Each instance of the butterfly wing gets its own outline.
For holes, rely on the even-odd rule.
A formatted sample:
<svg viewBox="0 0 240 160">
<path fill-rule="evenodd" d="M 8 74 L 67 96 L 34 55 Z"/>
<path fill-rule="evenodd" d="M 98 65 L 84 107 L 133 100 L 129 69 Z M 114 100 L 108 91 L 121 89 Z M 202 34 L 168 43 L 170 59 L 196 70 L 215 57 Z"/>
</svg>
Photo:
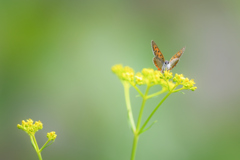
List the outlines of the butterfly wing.
<svg viewBox="0 0 240 160">
<path fill-rule="evenodd" d="M 158 69 L 159 70 L 161 71 L 162 69 L 162 67 L 165 61 L 164 57 L 160 50 L 154 41 L 152 41 L 152 47 L 153 53 L 155 57 L 154 56 L 153 61 L 155 65 Z"/>
<path fill-rule="evenodd" d="M 169 64 L 170 62 L 170 70 L 171 70 L 176 66 L 180 59 L 180 58 L 184 52 L 185 51 L 185 47 L 184 47 L 179 51 L 171 58 Z"/>
<path fill-rule="evenodd" d="M 160 58 L 154 57 L 153 60 L 153 62 L 158 69 L 159 70 L 161 71 L 162 69 L 163 64 L 162 60 L 158 59 Z"/>
</svg>

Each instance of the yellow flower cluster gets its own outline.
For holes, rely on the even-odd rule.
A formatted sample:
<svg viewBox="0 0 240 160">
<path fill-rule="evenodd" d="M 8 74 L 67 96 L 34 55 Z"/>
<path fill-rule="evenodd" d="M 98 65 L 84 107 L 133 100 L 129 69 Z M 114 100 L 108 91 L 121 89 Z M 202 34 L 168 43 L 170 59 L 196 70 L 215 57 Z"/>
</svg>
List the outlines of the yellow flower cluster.
<svg viewBox="0 0 240 160">
<path fill-rule="evenodd" d="M 35 122 L 34 124 L 32 119 L 27 119 L 26 121 L 22 120 L 22 124 L 21 125 L 19 124 L 16 126 L 20 129 L 21 129 L 30 135 L 34 135 L 37 131 L 42 129 L 43 127 L 43 125 L 39 119 L 39 121 L 35 121 Z"/>
<path fill-rule="evenodd" d="M 57 136 L 55 132 L 53 131 L 48 133 L 47 132 L 47 137 L 49 140 L 50 142 L 51 140 L 54 141 L 55 140 Z"/>
<path fill-rule="evenodd" d="M 182 85 L 184 87 L 181 89 L 189 89 L 194 91 L 197 87 L 194 86 L 194 80 L 189 80 L 188 78 L 184 78 L 182 74 L 178 75 L 177 73 L 173 78 L 172 72 L 168 71 L 166 71 L 163 73 L 159 72 L 161 71 L 150 69 L 144 68 L 142 71 L 135 74 L 133 69 L 129 67 L 128 66 L 124 67 L 123 66 L 118 64 L 118 65 L 113 66 L 112 69 L 113 73 L 115 73 L 120 79 L 124 81 L 128 81 L 131 85 L 147 85 L 151 86 L 156 85 L 160 85 L 163 87 L 168 88 L 168 90 L 170 90 L 178 85 Z M 175 83 L 172 82 L 177 82 Z"/>
<path fill-rule="evenodd" d="M 193 85 L 195 84 L 195 83 L 193 79 L 189 80 L 188 78 L 184 78 L 184 77 L 181 73 L 180 75 L 176 74 L 175 73 L 175 77 L 173 79 L 174 82 L 178 83 L 178 84 L 183 86 L 184 89 L 189 89 L 193 91 L 197 89 L 197 87 Z"/>
<path fill-rule="evenodd" d="M 161 72 L 155 71 L 152 69 L 150 69 L 144 68 L 141 73 L 139 72 L 137 73 L 135 77 L 136 79 L 136 84 L 141 85 L 148 84 L 150 85 L 161 83 L 162 81 L 163 76 Z"/>
<path fill-rule="evenodd" d="M 116 65 L 112 67 L 112 71 L 122 80 L 129 81 L 129 82 L 133 82 L 134 80 L 134 70 L 132 68 L 128 67 L 129 66 L 124 67 L 121 65 Z"/>
</svg>

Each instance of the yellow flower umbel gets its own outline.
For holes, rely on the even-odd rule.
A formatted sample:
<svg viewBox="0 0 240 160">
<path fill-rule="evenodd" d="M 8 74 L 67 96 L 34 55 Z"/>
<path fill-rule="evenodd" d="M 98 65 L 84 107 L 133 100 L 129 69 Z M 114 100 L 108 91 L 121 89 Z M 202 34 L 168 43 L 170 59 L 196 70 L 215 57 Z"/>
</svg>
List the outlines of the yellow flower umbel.
<svg viewBox="0 0 240 160">
<path fill-rule="evenodd" d="M 134 72 L 132 68 L 128 67 L 129 66 L 124 67 L 121 65 L 116 65 L 112 67 L 112 71 L 121 79 L 119 80 L 127 81 L 131 83 L 135 82 L 134 81 Z"/>
<path fill-rule="evenodd" d="M 113 74 L 114 72 L 122 82 L 127 82 L 133 86 L 140 85 L 146 85 L 150 87 L 156 85 L 161 85 L 163 89 L 173 92 L 179 91 L 179 88 L 178 90 L 174 90 L 177 86 L 181 85 L 183 86 L 180 90 L 186 89 L 185 90 L 189 89 L 193 91 L 198 87 L 193 86 L 195 83 L 193 79 L 191 80 L 187 79 L 189 78 L 184 78 L 183 74 L 179 74 L 181 75 L 175 74 L 174 78 L 171 71 L 166 71 L 163 73 L 159 72 L 161 71 L 145 68 L 141 71 L 143 72 L 138 72 L 135 74 L 134 70 L 128 66 L 124 67 L 121 65 L 116 65 L 112 67 Z"/>
<path fill-rule="evenodd" d="M 47 137 L 49 141 L 54 141 L 55 140 L 57 136 L 55 132 L 53 131 L 48 133 L 47 132 Z"/>
<path fill-rule="evenodd" d="M 34 135 L 37 131 L 42 129 L 43 127 L 43 125 L 40 120 L 35 122 L 33 125 L 33 120 L 31 119 L 27 119 L 26 121 L 22 120 L 22 125 L 18 124 L 17 126 L 18 128 L 23 130 L 24 131 L 28 134 L 30 135 Z"/>
<path fill-rule="evenodd" d="M 129 122 L 134 135 L 134 138 L 132 152 L 132 156 L 131 160 L 134 160 L 135 156 L 137 142 L 140 134 L 148 130 L 156 121 L 151 124 L 151 125 L 147 127 L 148 122 L 157 110 L 170 94 L 173 93 L 178 92 L 182 90 L 190 90 L 194 91 L 198 87 L 194 86 L 195 83 L 193 79 L 190 80 L 186 78 L 181 74 L 175 74 L 174 78 L 171 71 L 165 71 L 162 74 L 160 71 L 151 69 L 145 68 L 140 72 L 135 73 L 133 69 L 127 66 L 125 68 L 121 65 L 116 65 L 112 67 L 113 74 L 114 72 L 121 81 L 124 87 L 124 90 L 128 115 Z M 135 125 L 130 101 L 129 90 L 130 86 L 134 87 L 139 94 L 143 98 L 142 103 L 139 114 L 137 124 Z M 146 100 L 159 95 L 166 92 L 168 93 L 165 96 L 155 108 L 145 121 L 141 127 L 141 121 L 144 108 Z M 150 88 L 155 85 L 159 85 L 163 88 L 161 90 L 155 93 L 148 95 Z M 145 93 L 141 93 L 143 92 L 137 87 L 141 85 L 146 85 L 146 89 Z"/>
<path fill-rule="evenodd" d="M 56 139 L 57 135 L 53 132 L 47 133 L 48 140 L 43 146 L 40 150 L 39 148 L 35 137 L 35 134 L 37 131 L 42 129 L 43 127 L 43 125 L 39 119 L 39 121 L 35 121 L 35 124 L 32 119 L 27 119 L 26 121 L 22 120 L 22 124 L 21 125 L 19 124 L 16 126 L 20 129 L 21 129 L 27 133 L 30 137 L 31 142 L 38 155 L 39 159 L 40 160 L 42 160 L 41 152 L 47 145 L 50 141 L 54 141 Z M 50 145 L 49 143 L 48 147 Z"/>
</svg>

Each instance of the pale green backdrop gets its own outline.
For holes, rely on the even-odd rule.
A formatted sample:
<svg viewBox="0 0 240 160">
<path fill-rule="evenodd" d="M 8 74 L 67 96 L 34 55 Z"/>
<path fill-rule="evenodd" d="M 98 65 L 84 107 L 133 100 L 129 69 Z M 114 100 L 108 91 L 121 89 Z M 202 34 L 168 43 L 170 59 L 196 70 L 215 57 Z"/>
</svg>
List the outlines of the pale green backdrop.
<svg viewBox="0 0 240 160">
<path fill-rule="evenodd" d="M 18 1 L 11 0 L 0 2 L 0 91 L 0 160 L 38 160 L 37 155 L 31 145 L 28 135 L 15 127 L 24 119 L 30 118 L 43 121 L 43 129 L 35 134 L 41 147 L 46 140 L 46 133 L 55 130 L 58 136 L 54 143 L 43 151 L 42 155 L 44 160 L 129 160 L 131 151 L 133 137 L 127 121 L 127 117 L 122 85 L 115 75 L 111 71 L 112 66 L 119 63 L 130 66 L 136 71 L 140 71 L 144 68 L 155 68 L 152 62 L 151 40 L 155 41 L 163 53 L 166 59 L 170 59 L 172 55 L 186 45 L 186 50 L 178 66 L 174 68 L 173 73 L 181 73 L 185 76 L 194 79 L 198 88 L 195 92 L 188 91 L 171 95 L 157 112 L 152 121 L 159 120 L 149 131 L 141 135 L 137 149 L 136 160 L 240 160 L 240 88 L 239 84 L 240 74 L 239 65 L 240 53 L 240 2 L 236 1 L 216 0 L 176 0 L 170 1 L 142 0 L 138 1 L 120 0 L 89 1 L 61 0 L 57 1 L 49 0 Z M 133 109 L 135 117 L 140 109 L 141 97 L 136 97 L 137 92 L 132 89 L 131 94 Z M 163 97 L 159 96 L 147 102 L 143 120 L 148 115 Z"/>
</svg>

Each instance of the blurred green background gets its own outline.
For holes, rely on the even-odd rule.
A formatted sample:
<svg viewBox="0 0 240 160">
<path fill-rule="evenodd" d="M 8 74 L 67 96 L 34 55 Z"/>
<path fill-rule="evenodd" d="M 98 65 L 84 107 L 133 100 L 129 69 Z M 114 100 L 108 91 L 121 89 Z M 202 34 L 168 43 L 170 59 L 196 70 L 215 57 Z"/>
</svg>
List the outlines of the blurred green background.
<svg viewBox="0 0 240 160">
<path fill-rule="evenodd" d="M 240 74 L 239 65 L 240 53 L 240 1 L 210 0 L 158 1 L 154 0 L 126 1 L 108 0 L 98 1 L 54 0 L 13 1 L 0 1 L 0 17 L 1 21 L 0 30 L 0 120 L 0 160 L 31 160 L 38 159 L 37 155 L 31 145 L 28 135 L 16 127 L 21 120 L 30 118 L 42 121 L 44 128 L 36 134 L 39 145 L 43 145 L 47 139 L 46 133 L 55 130 L 58 136 L 55 142 L 42 153 L 43 159 L 75 160 L 129 160 L 130 156 L 133 137 L 127 121 L 127 115 L 122 85 L 118 79 L 111 71 L 112 66 L 119 63 L 132 67 L 136 72 L 146 68 L 155 68 L 152 62 L 151 40 L 155 41 L 167 60 L 185 45 L 186 50 L 178 66 L 174 68 L 173 73 L 182 73 L 186 77 L 193 78 L 198 88 L 195 92 L 187 91 L 183 94 L 179 93 L 171 95 L 153 117 L 152 121 L 159 120 L 154 126 L 140 137 L 135 160 L 240 160 L 240 97 L 239 82 Z M 131 87 L 131 98 L 135 119 L 140 108 L 141 98 L 136 96 L 137 92 Z M 147 101 L 143 121 L 163 97 L 159 96 Z"/>
</svg>

